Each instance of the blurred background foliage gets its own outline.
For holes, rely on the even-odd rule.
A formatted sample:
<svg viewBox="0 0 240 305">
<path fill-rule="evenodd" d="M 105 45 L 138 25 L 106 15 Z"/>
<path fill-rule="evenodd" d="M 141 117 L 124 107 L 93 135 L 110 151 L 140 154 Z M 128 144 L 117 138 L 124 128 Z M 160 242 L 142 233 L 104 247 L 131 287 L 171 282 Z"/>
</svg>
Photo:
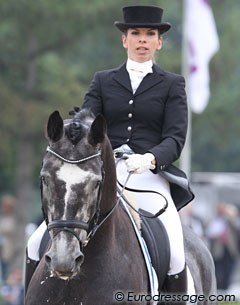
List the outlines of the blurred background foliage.
<svg viewBox="0 0 240 305">
<path fill-rule="evenodd" d="M 174 27 L 165 37 L 164 48 L 159 52 L 157 61 L 162 68 L 178 73 L 182 72 L 182 42 L 183 2 L 179 0 L 144 1 L 82 0 L 35 0 L 0 0 L 0 157 L 0 193 L 11 192 L 17 196 L 20 208 L 19 215 L 23 222 L 32 217 L 34 200 L 39 201 L 39 195 L 34 195 L 38 187 L 38 178 L 43 154 L 47 143 L 44 136 L 44 128 L 50 113 L 57 108 L 65 118 L 73 106 L 81 104 L 90 81 L 95 71 L 119 66 L 126 58 L 126 52 L 121 45 L 121 34 L 113 25 L 114 20 L 122 20 L 121 8 L 126 5 L 137 4 L 156 4 L 165 8 L 164 21 L 169 21 Z M 239 63 L 240 50 L 239 35 L 240 1 L 226 0 L 210 0 L 216 21 L 220 42 L 220 49 L 211 62 L 211 97 L 207 109 L 200 115 L 192 114 L 192 171 L 215 171 L 238 172 L 240 168 L 239 156 L 240 150 L 240 122 L 239 83 L 240 67 Z"/>
</svg>

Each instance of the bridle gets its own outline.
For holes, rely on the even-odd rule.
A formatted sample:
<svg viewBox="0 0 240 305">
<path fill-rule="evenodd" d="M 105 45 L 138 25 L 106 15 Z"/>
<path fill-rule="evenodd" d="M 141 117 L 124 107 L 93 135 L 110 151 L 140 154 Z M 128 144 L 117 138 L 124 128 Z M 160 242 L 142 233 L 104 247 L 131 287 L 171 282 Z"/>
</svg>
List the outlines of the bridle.
<svg viewBox="0 0 240 305">
<path fill-rule="evenodd" d="M 72 164 L 77 164 L 82 163 L 93 158 L 97 157 L 101 155 L 101 151 L 99 149 L 98 153 L 94 154 L 84 158 L 76 160 L 67 159 L 65 158 L 61 155 L 56 152 L 49 146 L 48 146 L 46 150 L 47 151 L 49 152 L 58 158 L 67 163 Z"/>
<path fill-rule="evenodd" d="M 80 246 L 86 246 L 90 240 L 94 235 L 99 228 L 113 212 L 116 206 L 116 204 L 104 217 L 100 222 L 100 204 L 104 179 L 104 171 L 102 167 L 102 179 L 99 185 L 97 198 L 96 205 L 96 211 L 92 218 L 91 218 L 89 222 L 85 222 L 80 220 L 54 220 L 50 222 L 46 221 L 48 230 L 49 231 L 56 229 L 58 230 L 54 233 L 54 237 L 55 236 L 62 231 L 66 231 L 69 232 L 75 236 L 79 242 Z M 97 153 L 81 159 L 75 160 L 68 159 L 64 157 L 60 154 L 54 151 L 49 145 L 46 150 L 53 155 L 59 159 L 66 163 L 73 164 L 79 164 L 100 156 L 102 155 L 100 149 Z M 73 229 L 78 228 L 87 231 L 87 237 L 83 243 Z"/>
<path fill-rule="evenodd" d="M 92 218 L 91 218 L 89 222 L 85 222 L 80 220 L 55 220 L 48 222 L 46 214 L 46 219 L 48 231 L 55 229 L 57 229 L 54 235 L 55 236 L 62 231 L 69 232 L 76 237 L 79 243 L 81 248 L 86 246 L 90 240 L 95 234 L 107 219 L 111 216 L 118 205 L 121 199 L 124 199 L 127 204 L 137 213 L 141 216 L 148 218 L 155 218 L 165 212 L 168 206 L 168 202 L 166 198 L 160 193 L 154 191 L 148 190 L 141 191 L 127 188 L 126 186 L 129 179 L 132 173 L 130 172 L 123 186 L 118 182 L 119 185 L 121 185 L 121 189 L 122 190 L 118 189 L 118 199 L 114 205 L 104 216 L 100 217 L 100 204 L 102 192 L 104 181 L 104 172 L 102 167 L 102 179 L 99 186 L 96 204 L 96 211 Z M 144 192 L 153 193 L 157 194 L 161 196 L 165 199 L 165 204 L 163 208 L 158 211 L 155 215 L 149 216 L 141 213 L 132 206 L 123 193 L 125 189 L 136 192 Z M 101 152 L 100 149 L 97 153 L 81 159 L 75 160 L 71 160 L 64 157 L 60 154 L 55 151 L 49 146 L 45 149 L 59 159 L 66 163 L 73 164 L 79 164 L 97 157 L 101 156 Z M 87 236 L 84 242 L 81 241 L 79 237 L 73 229 L 78 228 L 87 231 Z"/>
</svg>

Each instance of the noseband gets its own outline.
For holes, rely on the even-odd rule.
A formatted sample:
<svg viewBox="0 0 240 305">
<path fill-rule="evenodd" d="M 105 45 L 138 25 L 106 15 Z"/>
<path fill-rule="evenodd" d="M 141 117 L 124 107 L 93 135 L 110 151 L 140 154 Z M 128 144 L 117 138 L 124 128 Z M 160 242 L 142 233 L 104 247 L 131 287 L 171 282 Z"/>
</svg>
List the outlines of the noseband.
<svg viewBox="0 0 240 305">
<path fill-rule="evenodd" d="M 98 225 L 100 213 L 100 203 L 104 178 L 104 172 L 102 168 L 102 180 L 99 185 L 97 200 L 96 205 L 96 211 L 92 218 L 91 218 L 89 222 L 80 221 L 72 220 L 54 220 L 50 222 L 47 222 L 47 225 L 48 231 L 55 229 L 57 229 L 56 233 L 53 235 L 56 236 L 60 231 L 65 231 L 69 232 L 75 236 L 78 240 L 80 245 L 86 246 L 86 245 L 90 239 L 95 233 L 98 228 L 99 225 Z M 58 158 L 66 163 L 73 164 L 79 164 L 99 156 L 101 155 L 101 150 L 97 153 L 81 159 L 75 160 L 73 160 L 67 159 L 58 153 L 53 150 L 49 145 L 46 150 Z M 74 231 L 75 227 L 76 228 L 82 229 L 86 231 L 88 235 L 86 241 L 84 241 L 84 243 L 81 242 L 79 237 Z"/>
</svg>

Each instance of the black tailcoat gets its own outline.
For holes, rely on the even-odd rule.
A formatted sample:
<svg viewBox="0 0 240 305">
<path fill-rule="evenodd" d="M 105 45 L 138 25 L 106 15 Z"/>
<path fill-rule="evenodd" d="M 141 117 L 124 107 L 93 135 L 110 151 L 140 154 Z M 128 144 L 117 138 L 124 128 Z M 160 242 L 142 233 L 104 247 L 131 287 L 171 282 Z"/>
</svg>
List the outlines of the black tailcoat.
<svg viewBox="0 0 240 305">
<path fill-rule="evenodd" d="M 96 115 L 100 113 L 103 114 L 107 122 L 109 138 L 114 149 L 124 144 L 128 144 L 131 149 L 136 153 L 143 154 L 147 152 L 153 153 L 157 161 L 156 169 L 152 171 L 161 175 L 170 182 L 171 193 L 178 210 L 195 198 L 190 188 L 184 172 L 172 164 L 175 161 L 179 158 L 184 145 L 187 131 L 188 115 L 185 87 L 185 81 L 182 76 L 162 70 L 159 66 L 153 64 L 153 73 L 146 74 L 134 95 L 132 90 L 129 75 L 126 69 L 126 63 L 117 68 L 109 70 L 97 72 L 92 81 L 84 100 L 83 108 L 89 108 Z"/>
</svg>

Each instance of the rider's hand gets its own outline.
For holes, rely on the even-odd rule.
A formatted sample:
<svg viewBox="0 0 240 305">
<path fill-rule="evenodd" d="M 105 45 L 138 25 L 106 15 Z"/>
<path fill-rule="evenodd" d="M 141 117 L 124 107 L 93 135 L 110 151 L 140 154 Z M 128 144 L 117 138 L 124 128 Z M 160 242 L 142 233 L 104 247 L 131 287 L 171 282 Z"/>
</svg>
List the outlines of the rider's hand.
<svg viewBox="0 0 240 305">
<path fill-rule="evenodd" d="M 140 154 L 136 154 L 128 155 L 128 157 L 125 161 L 127 167 L 127 171 L 140 174 L 141 173 L 148 169 L 152 169 L 151 170 L 155 169 L 155 163 L 154 165 L 155 159 L 155 158 L 153 154 L 149 153 L 146 153 L 142 155 Z"/>
</svg>

